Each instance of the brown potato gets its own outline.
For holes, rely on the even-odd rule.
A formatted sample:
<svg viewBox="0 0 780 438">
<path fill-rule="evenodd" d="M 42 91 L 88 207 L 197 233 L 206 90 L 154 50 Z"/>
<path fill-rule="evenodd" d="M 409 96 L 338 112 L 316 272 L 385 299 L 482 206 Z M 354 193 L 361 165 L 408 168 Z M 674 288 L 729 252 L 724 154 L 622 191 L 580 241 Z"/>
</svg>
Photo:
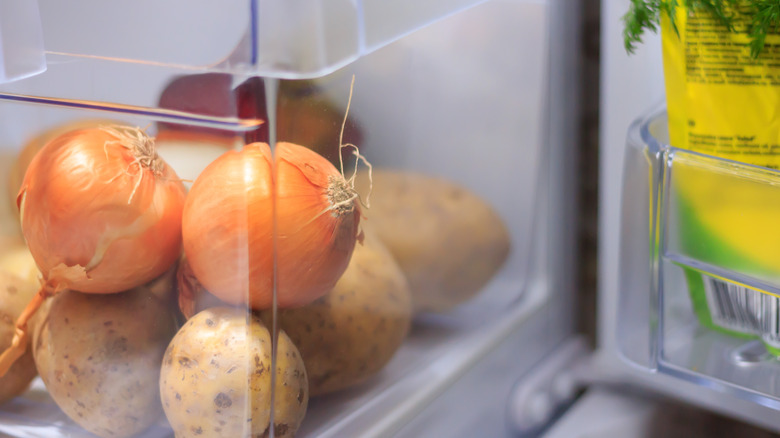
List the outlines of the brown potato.
<svg viewBox="0 0 780 438">
<path fill-rule="evenodd" d="M 103 437 L 128 437 L 143 431 L 160 418 L 159 373 L 164 351 L 176 330 L 174 315 L 165 299 L 161 299 L 156 291 L 161 286 L 156 282 L 125 292 L 105 295 L 63 291 L 48 300 L 39 312 L 44 312 L 33 329 L 34 359 L 41 377 L 54 401 L 74 421 L 89 431 Z M 168 275 L 163 281 L 172 282 L 172 276 Z"/>
<path fill-rule="evenodd" d="M 21 313 L 31 299 L 37 292 L 39 287 L 36 282 L 24 278 L 7 271 L 4 266 L 0 266 L 0 353 L 9 347 L 14 336 L 16 319 Z M 5 376 L 0 379 L 0 404 L 24 392 L 37 374 L 29 339 L 26 352 L 13 364 Z"/>
<path fill-rule="evenodd" d="M 366 380 L 387 364 L 402 343 L 409 330 L 411 318 L 411 300 L 407 282 L 396 262 L 375 234 L 366 227 L 364 244 L 357 243 L 349 266 L 330 293 L 303 308 L 278 310 L 279 326 L 288 334 L 301 353 L 309 375 L 309 388 L 312 396 L 328 393 L 356 385 Z M 271 311 L 263 311 L 262 318 L 269 325 L 272 317 Z"/>
<path fill-rule="evenodd" d="M 2 242 L 3 238 L 0 238 L 0 266 L 0 270 L 13 275 L 22 279 L 33 285 L 36 291 L 40 285 L 40 272 L 31 253 L 21 238 L 17 242 L 16 240 L 6 243 Z"/>
<path fill-rule="evenodd" d="M 18 193 L 13 193 L 10 187 L 11 181 L 15 176 L 7 176 L 14 171 L 14 166 L 16 159 L 15 152 L 5 151 L 0 153 L 0 174 L 7 177 L 0 177 L 0 245 L 4 246 L 8 241 L 15 237 L 21 242 L 23 242 L 21 228 L 16 201 L 16 197 Z M 17 192 L 19 188 L 16 187 Z"/>
<path fill-rule="evenodd" d="M 165 413 L 178 438 L 193 437 L 254 437 L 267 436 L 270 420 L 271 386 L 271 340 L 269 332 L 260 319 L 239 308 L 217 307 L 202 311 L 190 318 L 174 337 L 165 353 L 160 379 L 160 389 Z M 278 334 L 274 415 L 275 419 L 274 430 L 276 437 L 292 437 L 304 418 L 308 402 L 308 387 L 305 367 L 297 349 L 282 330 Z"/>
<path fill-rule="evenodd" d="M 375 169 L 373 173 L 373 191 L 370 198 L 370 208 L 364 210 L 367 220 L 398 262 L 409 282 L 415 312 L 441 312 L 449 310 L 475 296 L 496 273 L 508 257 L 510 242 L 507 228 L 496 212 L 484 201 L 464 188 L 446 180 L 416 173 Z M 368 177 L 363 171 L 358 177 L 358 191 L 364 197 L 368 192 Z"/>
</svg>

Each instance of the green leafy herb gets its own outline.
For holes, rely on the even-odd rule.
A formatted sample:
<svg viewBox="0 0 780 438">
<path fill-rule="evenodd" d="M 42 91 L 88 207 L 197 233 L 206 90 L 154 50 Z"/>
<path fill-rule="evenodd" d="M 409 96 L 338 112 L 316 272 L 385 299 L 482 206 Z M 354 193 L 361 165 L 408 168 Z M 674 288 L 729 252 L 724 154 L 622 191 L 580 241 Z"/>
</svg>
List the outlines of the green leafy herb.
<svg viewBox="0 0 780 438">
<path fill-rule="evenodd" d="M 623 17 L 625 27 L 623 33 L 626 50 L 631 54 L 642 40 L 642 36 L 646 30 L 657 32 L 660 21 L 661 14 L 666 14 L 670 19 L 671 26 L 678 33 L 676 19 L 676 9 L 681 6 L 693 11 L 707 13 L 716 18 L 730 31 L 735 31 L 735 21 L 741 19 L 746 19 L 751 56 L 757 57 L 764 47 L 767 34 L 777 32 L 780 22 L 780 0 L 631 0 L 629 11 Z"/>
<path fill-rule="evenodd" d="M 766 35 L 770 32 L 777 32 L 780 19 L 780 0 L 753 0 L 754 13 L 749 31 L 751 54 L 755 57 L 760 53 L 764 46 Z"/>
</svg>

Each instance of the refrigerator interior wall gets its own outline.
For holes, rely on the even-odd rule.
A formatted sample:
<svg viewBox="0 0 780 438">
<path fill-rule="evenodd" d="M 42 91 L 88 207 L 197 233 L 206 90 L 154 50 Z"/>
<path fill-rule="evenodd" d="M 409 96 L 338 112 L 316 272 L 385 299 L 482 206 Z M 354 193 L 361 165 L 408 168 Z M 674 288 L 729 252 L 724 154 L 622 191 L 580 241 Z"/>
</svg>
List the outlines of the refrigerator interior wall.
<svg viewBox="0 0 780 438">
<path fill-rule="evenodd" d="M 676 290 L 673 284 L 681 285 L 673 267 L 665 275 L 671 284 L 663 292 L 675 299 L 665 301 L 662 307 L 652 304 L 650 259 L 650 219 L 652 174 L 649 166 L 660 158 L 646 148 L 633 147 L 635 138 L 641 143 L 639 125 L 649 120 L 644 115 L 657 113 L 664 96 L 660 37 L 649 33 L 633 55 L 626 54 L 622 41 L 622 16 L 629 8 L 628 0 L 602 0 L 602 81 L 600 142 L 601 146 L 599 282 L 599 349 L 595 358 L 596 371 L 591 379 L 628 382 L 649 390 L 680 399 L 776 431 L 780 431 L 775 410 L 744 396 L 758 388 L 758 394 L 772 390 L 772 378 L 764 372 L 767 364 L 737 364 L 732 353 L 739 352 L 736 341 L 714 335 L 719 340 L 703 350 L 675 342 L 665 344 L 667 357 L 682 368 L 689 377 L 679 375 L 677 366 L 666 366 L 667 373 L 651 372 L 659 345 L 655 345 L 650 332 L 670 337 L 669 331 L 661 332 L 656 317 L 666 316 L 667 329 L 676 326 L 675 321 L 692 328 L 691 334 L 698 333 L 685 288 Z M 657 119 L 650 126 L 653 132 L 662 133 L 663 120 Z M 705 352 L 720 345 L 727 349 L 708 357 Z M 694 382 L 689 378 L 700 373 L 715 375 Z M 648 250 L 635 253 L 625 253 L 626 245 Z M 681 357 L 680 352 L 688 358 L 707 358 L 695 365 Z M 741 397 L 734 394 L 734 388 L 744 391 Z M 733 384 L 739 378 L 746 378 L 743 384 Z M 629 295 L 635 299 L 624 300 Z M 652 305 L 658 313 L 653 314 Z"/>
<path fill-rule="evenodd" d="M 498 0 L 482 4 L 432 24 L 327 75 L 304 81 L 280 81 L 275 130 L 279 140 L 294 140 L 298 134 L 324 145 L 321 154 L 338 163 L 338 139 L 352 75 L 356 78 L 346 131 L 376 169 L 391 168 L 442 178 L 467 188 L 498 214 L 509 233 L 509 256 L 498 271 L 471 300 L 445 313 L 418 313 L 405 340 L 382 371 L 350 389 L 312 398 L 298 436 L 379 436 L 396 431 L 504 339 L 519 331 L 524 342 L 534 342 L 533 351 L 543 354 L 572 331 L 571 303 L 573 251 L 568 251 L 574 227 L 564 226 L 573 216 L 568 196 L 573 182 L 571 146 L 576 89 L 572 76 L 551 73 L 552 69 L 564 70 L 566 47 L 572 50 L 573 28 L 557 23 L 570 21 L 576 14 L 560 0 L 547 2 Z M 195 179 L 202 168 L 227 150 L 252 139 L 267 139 L 272 109 L 266 106 L 269 83 L 240 74 L 227 74 L 218 68 L 203 72 L 151 60 L 125 62 L 104 56 L 76 56 L 52 51 L 46 73 L 0 86 L 0 106 L 2 162 L 11 167 L 22 148 L 37 148 L 33 140 L 40 134 L 71 123 L 105 123 L 106 118 L 139 127 L 156 136 L 159 152 L 184 179 Z M 0 406 L 0 432 L 12 436 L 87 436 L 81 427 L 56 406 L 40 379 L 28 392 Z M 10 199 L 2 200 L 4 232 L 18 235 L 18 222 Z M 171 433 L 164 417 L 145 436 L 162 436 Z M 423 10 L 415 19 L 428 20 L 435 9 Z M 387 316 L 380 307 L 377 315 L 355 314 L 369 318 Z M 529 338 L 541 325 L 544 338 Z M 5 182 L 14 169 L 2 171 Z M 2 188 L 6 199 L 14 189 Z"/>
</svg>

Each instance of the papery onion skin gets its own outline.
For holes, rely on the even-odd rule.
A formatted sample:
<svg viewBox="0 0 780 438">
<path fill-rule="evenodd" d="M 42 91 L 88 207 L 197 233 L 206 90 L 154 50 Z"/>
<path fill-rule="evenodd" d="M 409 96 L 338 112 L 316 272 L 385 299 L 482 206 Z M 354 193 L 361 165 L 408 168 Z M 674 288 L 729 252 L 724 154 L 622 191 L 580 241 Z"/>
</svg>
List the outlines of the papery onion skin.
<svg viewBox="0 0 780 438">
<path fill-rule="evenodd" d="M 246 145 L 241 151 L 229 151 L 209 165 L 196 180 L 190 190 L 184 207 L 182 227 L 184 253 L 197 278 L 208 288 L 219 291 L 221 297 L 233 298 L 225 300 L 234 303 L 245 302 L 250 280 L 254 289 L 270 291 L 272 286 L 271 272 L 273 267 L 272 240 L 273 214 L 270 198 L 272 194 L 270 148 L 265 144 Z M 257 303 L 265 303 L 265 298 Z"/>
<path fill-rule="evenodd" d="M 253 143 L 238 151 L 228 152 L 206 168 L 191 189 L 184 208 L 182 229 L 184 250 L 192 271 L 205 288 L 224 301 L 233 304 L 248 304 L 255 309 L 266 309 L 272 306 L 274 282 L 274 199 L 270 147 L 264 143 Z M 288 143 L 278 143 L 276 149 L 276 224 L 277 304 L 281 307 L 298 307 L 307 304 L 331 290 L 348 265 L 358 234 L 360 210 L 356 199 L 347 200 L 339 211 L 326 211 L 332 203 L 327 193 L 334 180 L 348 186 L 340 173 L 326 160 L 318 154 L 301 146 Z"/>
<path fill-rule="evenodd" d="M 207 291 L 193 273 L 186 257 L 182 257 L 177 267 L 176 276 L 177 301 L 179 310 L 184 318 L 186 320 L 203 310 L 215 307 L 226 307 L 228 304 L 216 298 L 214 295 Z"/>
<path fill-rule="evenodd" d="M 33 256 L 45 279 L 59 286 L 90 293 L 115 293 L 139 286 L 161 275 L 174 264 L 181 252 L 181 217 L 185 196 L 185 189 L 176 174 L 162 161 L 157 173 L 148 167 L 139 164 L 132 150 L 119 143 L 127 143 L 106 129 L 93 128 L 69 132 L 49 142 L 33 159 L 26 173 L 17 201 L 20 210 L 23 233 Z M 85 278 L 54 278 L 57 266 L 82 266 L 86 272 Z"/>
<path fill-rule="evenodd" d="M 329 292 L 347 268 L 352 255 L 359 232 L 360 206 L 356 198 L 346 203 L 343 210 L 323 212 L 323 208 L 330 207 L 334 201 L 329 199 L 328 191 L 332 184 L 340 184 L 341 195 L 353 195 L 353 191 L 348 189 L 343 177 L 332 164 L 310 149 L 290 143 L 277 143 L 277 206 L 279 290 L 309 291 L 301 295 L 302 300 L 279 300 L 279 307 L 297 307 L 307 304 Z"/>
<path fill-rule="evenodd" d="M 106 126 L 122 124 L 116 120 L 106 119 L 76 119 L 60 124 L 54 126 L 28 139 L 15 159 L 15 161 L 9 173 L 9 189 L 10 201 L 14 203 L 14 209 L 16 209 L 15 200 L 22 185 L 26 170 L 37 153 L 41 149 L 49 142 L 59 136 L 71 131 L 88 128 L 96 128 L 100 126 Z"/>
</svg>

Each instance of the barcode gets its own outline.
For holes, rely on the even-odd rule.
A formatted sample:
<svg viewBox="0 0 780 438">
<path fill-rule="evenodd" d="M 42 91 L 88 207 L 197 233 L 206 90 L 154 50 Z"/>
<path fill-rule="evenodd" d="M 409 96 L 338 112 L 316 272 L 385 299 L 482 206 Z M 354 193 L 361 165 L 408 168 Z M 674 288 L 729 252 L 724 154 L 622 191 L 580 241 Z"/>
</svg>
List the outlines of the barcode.
<svg viewBox="0 0 780 438">
<path fill-rule="evenodd" d="M 703 276 L 705 290 L 708 306 L 713 323 L 720 327 L 740 332 L 761 335 L 765 342 L 773 344 L 780 344 L 780 298 L 732 283 L 707 276 Z"/>
</svg>

